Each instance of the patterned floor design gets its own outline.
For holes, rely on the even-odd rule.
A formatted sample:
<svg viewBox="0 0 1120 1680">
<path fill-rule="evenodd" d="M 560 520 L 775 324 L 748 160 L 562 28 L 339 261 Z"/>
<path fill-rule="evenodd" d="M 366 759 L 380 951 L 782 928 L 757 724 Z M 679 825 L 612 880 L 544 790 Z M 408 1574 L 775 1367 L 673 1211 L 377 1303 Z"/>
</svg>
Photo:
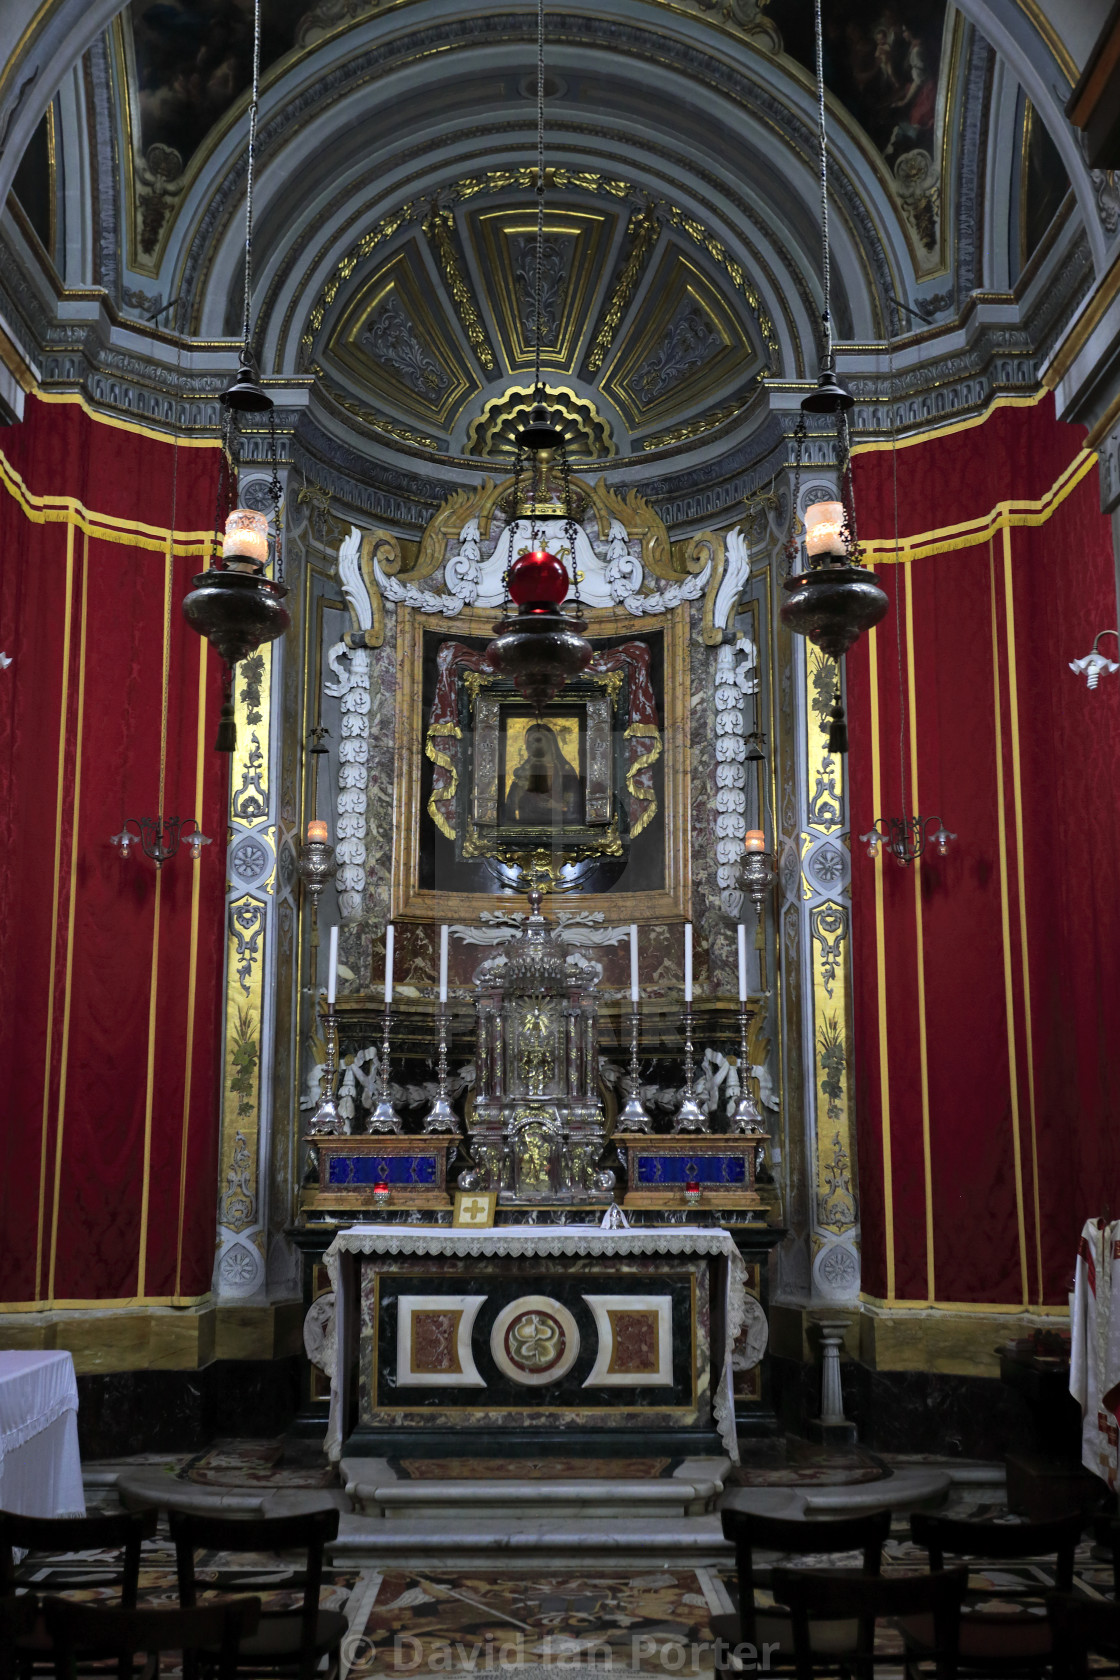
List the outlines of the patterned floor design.
<svg viewBox="0 0 1120 1680">
<path fill-rule="evenodd" d="M 204 1486 L 301 1489 L 337 1486 L 337 1469 L 324 1459 L 319 1450 L 305 1451 L 281 1438 L 268 1441 L 220 1439 L 204 1451 L 191 1457 L 175 1471 L 178 1479 Z"/>
<path fill-rule="evenodd" d="M 710 1675 L 713 1670 L 711 1615 L 731 1609 L 735 1587 L 731 1571 L 678 1568 L 579 1574 L 570 1571 L 510 1573 L 385 1571 L 328 1570 L 321 1603 L 346 1614 L 351 1630 L 345 1649 L 344 1680 L 432 1680 L 507 1671 L 513 1680 L 591 1680 L 602 1675 Z M 303 1583 L 297 1559 L 210 1553 L 199 1557 L 199 1577 L 213 1592 L 259 1594 L 271 1610 L 299 1603 Z M 84 1599 L 113 1599 L 117 1591 L 116 1558 L 92 1553 L 81 1558 L 30 1556 L 20 1571 L 21 1582 L 39 1592 L 75 1592 Z M 1022 1608 L 1022 1594 L 1029 1595 L 1039 1616 L 1053 1575 L 1046 1560 L 991 1564 L 977 1560 L 970 1581 L 989 1609 Z M 164 1524 L 144 1550 L 140 1588 L 142 1603 L 177 1603 L 173 1550 Z M 1086 1540 L 1078 1550 L 1077 1589 L 1095 1598 L 1111 1596 L 1111 1569 Z M 897 1519 L 884 1557 L 887 1571 L 922 1570 L 926 1559 L 910 1542 L 906 1517 Z M 985 1488 L 959 1488 L 949 1508 L 955 1515 L 1013 1521 Z M 202 1458 L 216 1475 L 229 1445 L 217 1442 L 209 1454 L 175 1459 L 149 1455 L 145 1461 L 179 1473 Z M 902 1655 L 897 1634 L 886 1628 L 880 1636 L 884 1655 Z M 802 1560 L 807 1564 L 857 1564 L 856 1556 L 820 1556 Z M 114 1503 L 111 1488 L 91 1489 L 90 1507 Z M 767 1566 L 780 1560 L 763 1557 L 759 1574 L 760 1602 L 766 1602 Z M 167 1658 L 160 1680 L 176 1680 L 177 1664 Z M 253 1462 L 262 1465 L 275 1443 L 256 1443 L 263 1450 Z"/>
<path fill-rule="evenodd" d="M 731 1486 L 774 1487 L 790 1487 L 802 1485 L 856 1485 L 880 1480 L 889 1474 L 889 1469 L 881 1459 L 860 1447 L 830 1448 L 791 1438 L 787 1441 L 784 1456 L 779 1462 L 752 1462 L 749 1457 L 731 1469 L 725 1481 Z"/>
</svg>

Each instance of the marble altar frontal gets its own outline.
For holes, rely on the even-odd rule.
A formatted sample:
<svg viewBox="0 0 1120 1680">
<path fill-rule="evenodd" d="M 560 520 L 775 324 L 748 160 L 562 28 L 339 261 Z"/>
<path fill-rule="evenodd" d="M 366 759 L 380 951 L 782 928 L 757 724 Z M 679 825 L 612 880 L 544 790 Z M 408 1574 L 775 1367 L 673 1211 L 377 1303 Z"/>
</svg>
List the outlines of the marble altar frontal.
<svg viewBox="0 0 1120 1680">
<path fill-rule="evenodd" d="M 538 1451 L 547 1439 L 568 1451 L 618 1451 L 659 1442 L 658 1450 L 734 1450 L 729 1350 L 738 1326 L 729 1324 L 728 1302 L 741 1300 L 741 1261 L 731 1238 L 721 1230 L 667 1226 L 617 1230 L 572 1225 L 560 1227 L 512 1226 L 477 1232 L 435 1227 L 355 1228 L 338 1236 L 326 1256 L 339 1304 L 338 1359 L 328 1445 L 336 1456 L 409 1450 L 503 1452 Z"/>
</svg>

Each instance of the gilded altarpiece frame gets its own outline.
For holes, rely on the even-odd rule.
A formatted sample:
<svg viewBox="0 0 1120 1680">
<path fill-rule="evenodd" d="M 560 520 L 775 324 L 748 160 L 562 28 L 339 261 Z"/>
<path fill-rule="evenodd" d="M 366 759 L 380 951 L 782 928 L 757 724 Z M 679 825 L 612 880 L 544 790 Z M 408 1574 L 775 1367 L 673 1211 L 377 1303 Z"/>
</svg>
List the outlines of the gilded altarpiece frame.
<svg viewBox="0 0 1120 1680">
<path fill-rule="evenodd" d="M 645 924 L 688 920 L 691 886 L 689 830 L 690 792 L 687 746 L 690 717 L 689 605 L 683 604 L 644 623 L 624 610 L 591 612 L 588 635 L 593 645 L 628 640 L 640 642 L 654 634 L 663 637 L 663 688 L 660 697 L 660 775 L 662 780 L 664 856 L 661 888 L 579 893 L 580 909 Z M 496 892 L 438 890 L 421 884 L 421 830 L 425 807 L 422 784 L 428 721 L 424 714 L 423 662 L 425 633 L 449 639 L 490 640 L 495 612 L 465 610 L 452 620 L 400 604 L 397 609 L 397 668 L 400 683 L 394 770 L 394 828 L 391 918 L 426 923 L 451 919 L 476 920 L 481 912 L 496 909 Z"/>
</svg>

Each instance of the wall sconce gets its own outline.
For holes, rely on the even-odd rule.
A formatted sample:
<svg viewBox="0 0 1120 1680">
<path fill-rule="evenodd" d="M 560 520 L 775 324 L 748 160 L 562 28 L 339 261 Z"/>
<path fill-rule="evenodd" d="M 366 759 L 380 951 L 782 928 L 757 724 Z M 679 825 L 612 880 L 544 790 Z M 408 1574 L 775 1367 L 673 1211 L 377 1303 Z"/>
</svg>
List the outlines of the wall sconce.
<svg viewBox="0 0 1120 1680">
<path fill-rule="evenodd" d="M 177 853 L 182 841 L 189 847 L 193 861 L 199 861 L 202 847 L 211 843 L 211 838 L 204 835 L 195 819 L 180 819 L 176 817 L 168 818 L 126 818 L 121 832 L 111 837 L 111 844 L 116 846 L 122 859 L 128 860 L 134 847 L 140 846 L 145 856 L 155 863 L 157 870 Z"/>
<path fill-rule="evenodd" d="M 941 856 L 946 856 L 949 842 L 956 839 L 957 835 L 947 830 L 940 817 L 929 817 L 902 817 L 878 818 L 872 830 L 858 837 L 867 845 L 869 858 L 876 859 L 881 845 L 903 867 L 909 866 L 921 857 L 928 842 L 932 840 Z M 932 823 L 938 825 L 932 832 L 928 832 Z"/>
<path fill-rule="evenodd" d="M 1093 648 L 1090 654 L 1079 659 L 1069 662 L 1069 667 L 1075 675 L 1086 674 L 1088 690 L 1096 690 L 1102 672 L 1114 673 L 1120 670 L 1120 663 L 1110 660 L 1099 652 L 1098 645 L 1102 635 L 1115 635 L 1120 642 L 1120 632 L 1110 629 L 1105 629 L 1098 633 L 1094 640 Z"/>
</svg>

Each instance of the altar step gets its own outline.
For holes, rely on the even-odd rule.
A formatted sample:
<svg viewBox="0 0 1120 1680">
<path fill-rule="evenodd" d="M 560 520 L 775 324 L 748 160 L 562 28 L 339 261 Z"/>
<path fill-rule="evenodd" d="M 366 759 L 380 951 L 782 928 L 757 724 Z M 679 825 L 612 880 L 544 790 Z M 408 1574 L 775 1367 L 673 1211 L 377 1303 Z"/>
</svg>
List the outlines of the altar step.
<svg viewBox="0 0 1120 1680">
<path fill-rule="evenodd" d="M 600 1566 L 613 1569 L 688 1564 L 694 1567 L 726 1562 L 735 1554 L 723 1537 L 718 1514 L 691 1518 L 564 1517 L 538 1513 L 506 1516 L 413 1516 L 392 1522 L 366 1516 L 344 1515 L 329 1554 L 334 1565 L 429 1570 L 557 1568 Z"/>
<path fill-rule="evenodd" d="M 638 1522 L 672 1520 L 711 1514 L 716 1510 L 730 1462 L 727 1458 L 685 1459 L 670 1475 L 643 1477 L 533 1477 L 530 1466 L 525 1476 L 477 1476 L 471 1479 L 411 1478 L 400 1476 L 388 1460 L 346 1457 L 341 1463 L 341 1478 L 355 1515 L 392 1522 L 420 1520 L 438 1515 L 464 1519 L 542 1517 L 549 1520 L 630 1518 Z"/>
</svg>

